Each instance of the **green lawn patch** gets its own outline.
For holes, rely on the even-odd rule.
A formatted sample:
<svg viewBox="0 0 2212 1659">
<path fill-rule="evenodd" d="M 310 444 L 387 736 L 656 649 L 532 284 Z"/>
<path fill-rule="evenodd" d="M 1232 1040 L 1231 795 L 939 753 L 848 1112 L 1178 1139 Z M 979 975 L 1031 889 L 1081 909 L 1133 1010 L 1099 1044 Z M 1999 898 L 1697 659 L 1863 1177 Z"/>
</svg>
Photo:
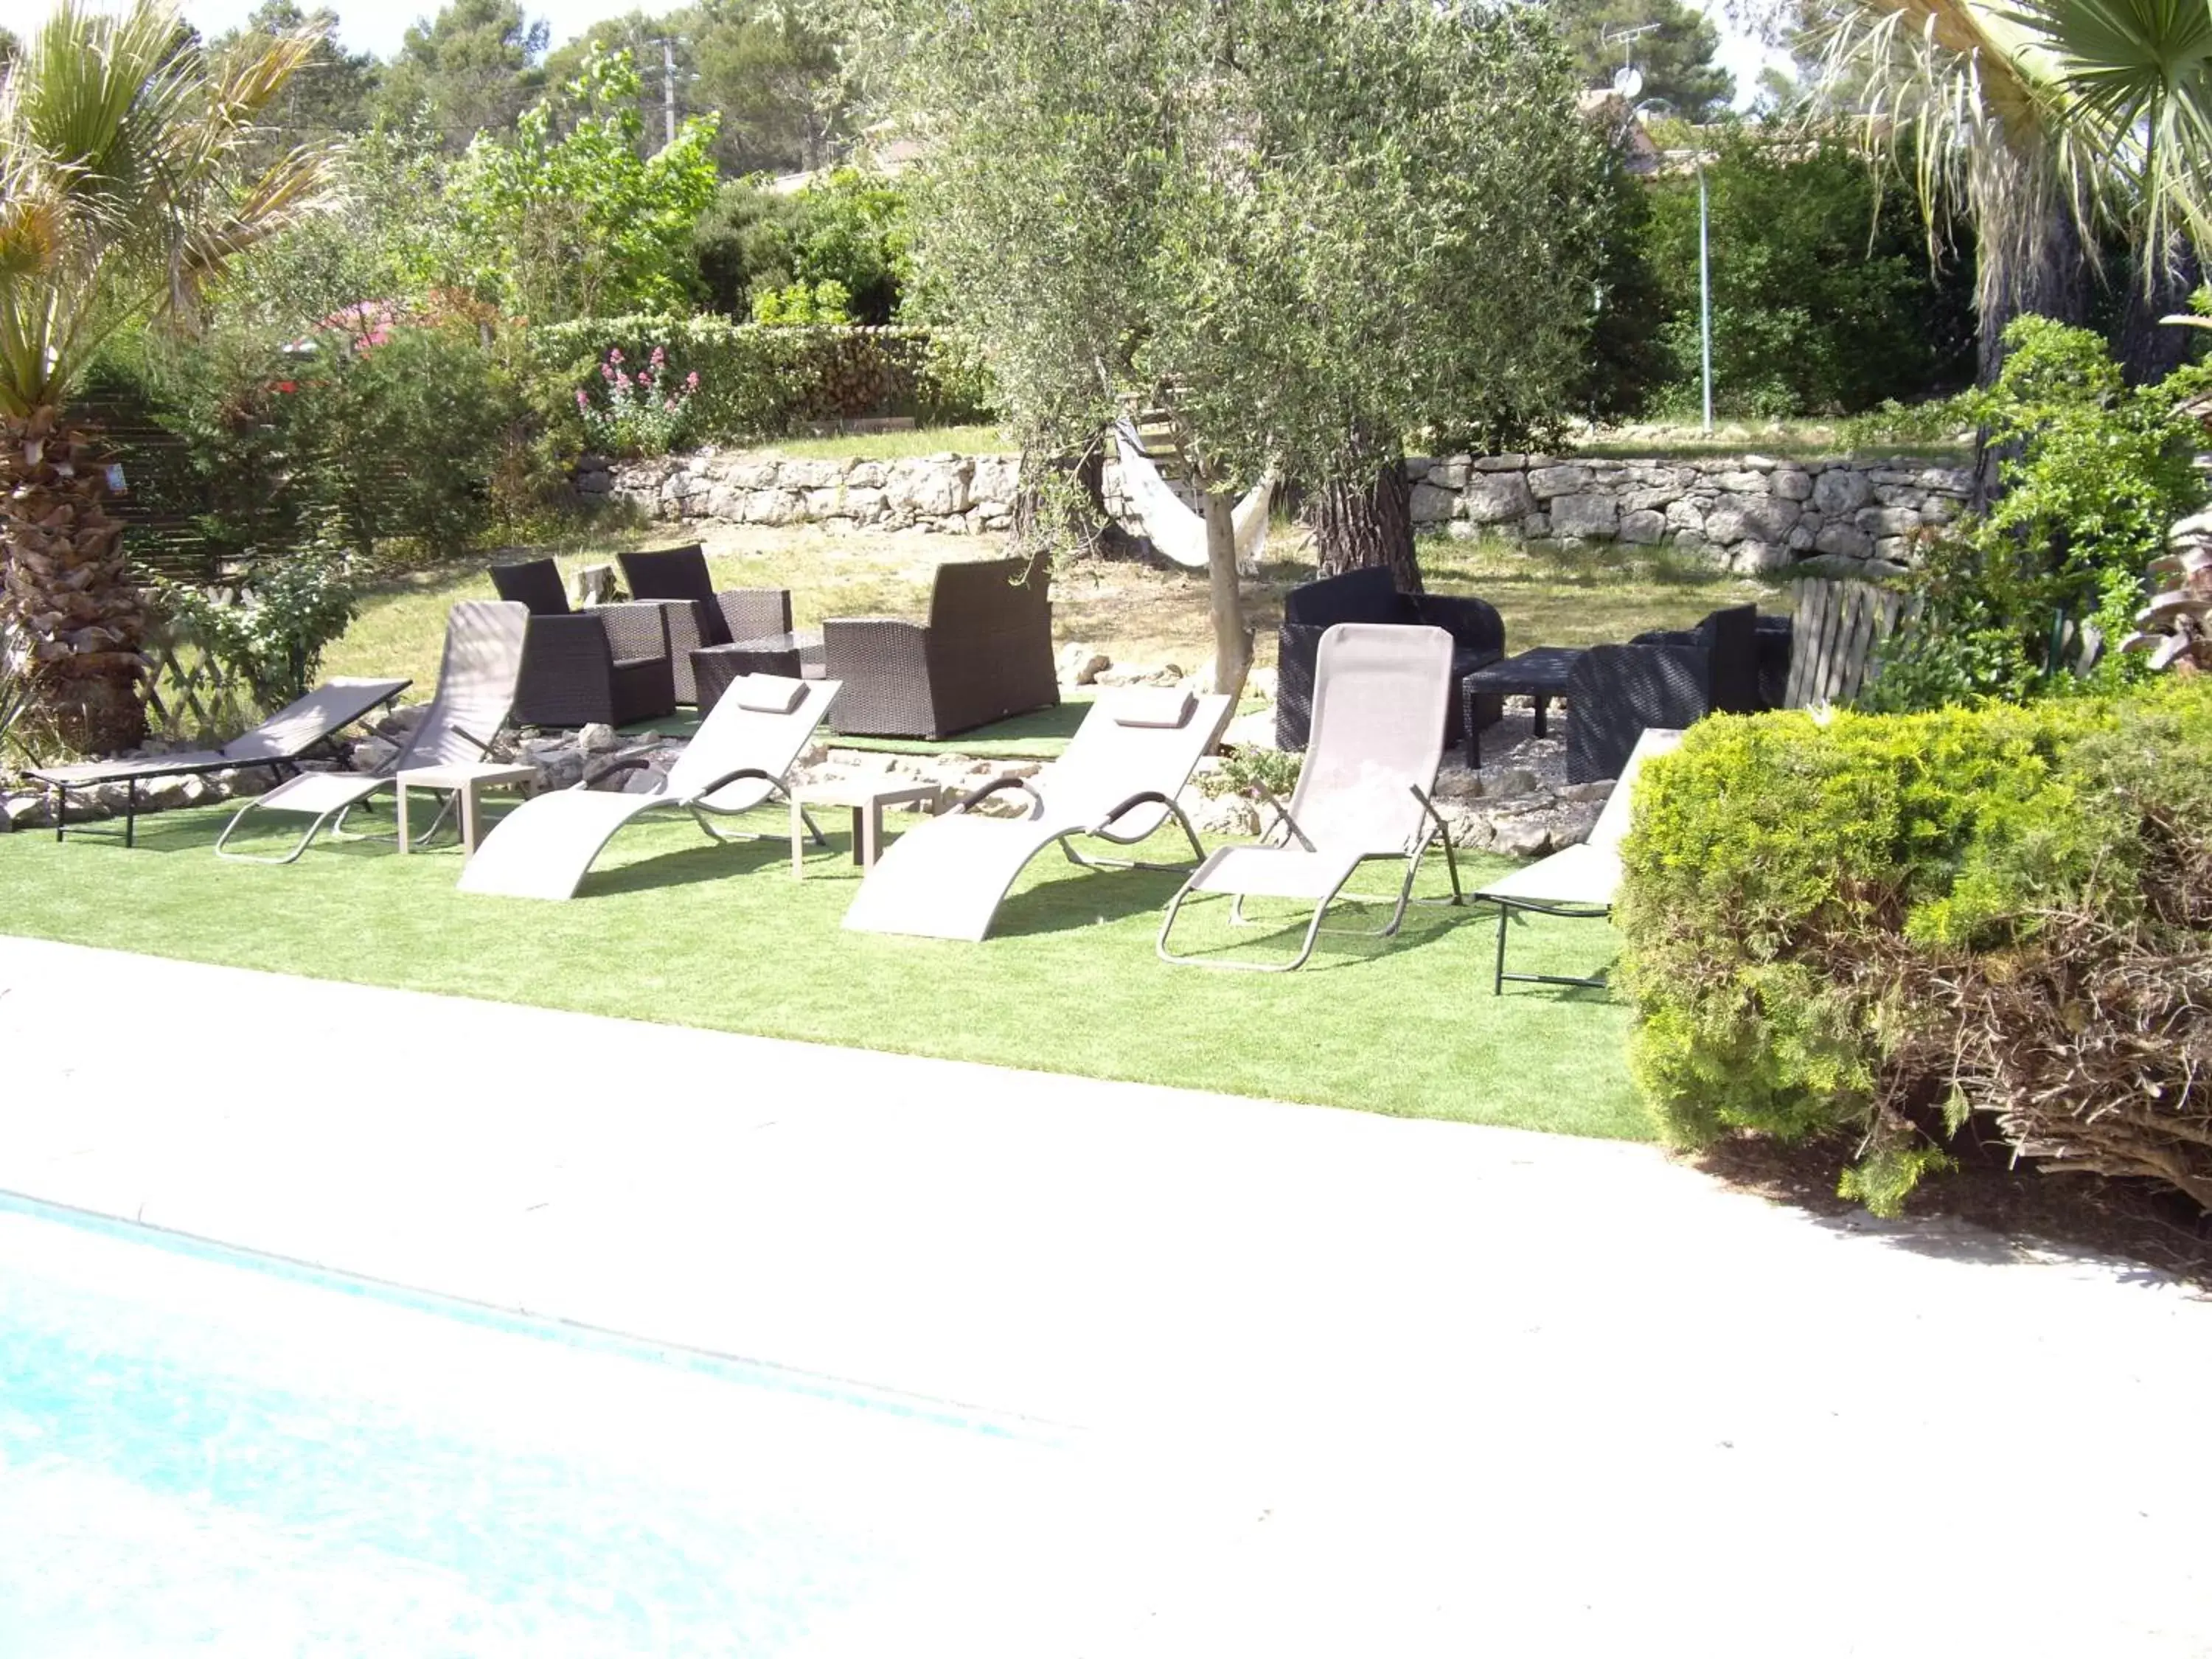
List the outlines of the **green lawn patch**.
<svg viewBox="0 0 2212 1659">
<path fill-rule="evenodd" d="M 758 815 L 769 842 L 711 845 L 686 818 L 654 817 L 620 834 L 574 902 L 555 904 L 470 897 L 453 890 L 460 858 L 451 848 L 401 859 L 386 845 L 322 842 L 289 868 L 225 864 L 210 849 L 226 809 L 191 809 L 143 818 L 138 845 L 25 833 L 0 838 L 0 917 L 16 933 L 254 969 L 721 1030 L 1370 1110 L 1626 1139 L 1649 1137 L 1624 1066 L 1627 1010 L 1602 993 L 1526 985 L 1490 994 L 1493 911 L 1417 907 L 1396 939 L 1328 934 L 1312 964 L 1290 975 L 1173 969 L 1155 959 L 1152 939 L 1177 877 L 1144 872 L 1085 872 L 1053 854 L 1035 862 L 1000 914 L 998 934 L 981 945 L 847 933 L 839 924 L 858 880 L 842 813 L 823 820 L 832 842 L 793 880 L 780 812 Z M 1618 941 L 1604 924 L 1537 918 L 1516 927 L 1516 967 L 1586 973 L 1612 961 Z M 1178 945 L 1291 952 L 1289 927 L 1229 928 L 1224 905 L 1211 905 Z M 1430 861 L 1420 891 L 1446 892 L 1442 861 Z M 1360 890 L 1384 891 L 1389 872 L 1374 865 Z M 1472 877 L 1502 867 L 1496 860 L 1467 860 Z M 1343 924 L 1380 920 L 1377 908 L 1344 915 Z"/>
</svg>

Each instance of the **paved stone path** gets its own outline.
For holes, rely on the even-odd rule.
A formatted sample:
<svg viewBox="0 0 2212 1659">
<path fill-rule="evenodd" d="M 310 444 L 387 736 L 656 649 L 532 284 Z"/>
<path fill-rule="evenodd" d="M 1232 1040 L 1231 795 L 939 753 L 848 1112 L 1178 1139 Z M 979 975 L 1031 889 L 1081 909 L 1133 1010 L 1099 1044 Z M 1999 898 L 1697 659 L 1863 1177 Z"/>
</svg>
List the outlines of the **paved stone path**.
<svg viewBox="0 0 2212 1659">
<path fill-rule="evenodd" d="M 1030 1654 L 2212 1655 L 2210 1304 L 2125 1265 L 2026 1254 L 1971 1229 L 1834 1225 L 1727 1191 L 1650 1149 L 1006 1071 L 296 980 L 0 937 L 0 1189 L 416 1287 L 1069 1425 L 1155 1480 L 1164 1530 L 1200 1539 L 1120 1593 L 1141 1612 L 1068 1626 Z M 950 1632 L 911 1632 L 905 1652 L 963 1650 Z"/>
</svg>

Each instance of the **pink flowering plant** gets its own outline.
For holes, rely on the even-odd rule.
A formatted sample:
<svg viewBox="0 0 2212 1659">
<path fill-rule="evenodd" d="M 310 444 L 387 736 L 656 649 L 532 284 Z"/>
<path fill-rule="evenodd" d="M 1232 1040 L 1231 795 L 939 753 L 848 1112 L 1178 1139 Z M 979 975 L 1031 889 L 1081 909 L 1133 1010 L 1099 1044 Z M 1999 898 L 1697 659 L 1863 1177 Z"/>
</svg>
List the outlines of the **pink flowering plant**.
<svg viewBox="0 0 2212 1659">
<path fill-rule="evenodd" d="M 575 406 L 591 447 L 603 454 L 623 456 L 655 456 L 667 453 L 682 441 L 688 429 L 691 402 L 699 390 L 700 378 L 696 370 L 679 377 L 668 363 L 665 348 L 655 345 L 645 363 L 632 368 L 619 348 L 611 348 L 597 367 L 597 380 L 574 390 Z"/>
</svg>

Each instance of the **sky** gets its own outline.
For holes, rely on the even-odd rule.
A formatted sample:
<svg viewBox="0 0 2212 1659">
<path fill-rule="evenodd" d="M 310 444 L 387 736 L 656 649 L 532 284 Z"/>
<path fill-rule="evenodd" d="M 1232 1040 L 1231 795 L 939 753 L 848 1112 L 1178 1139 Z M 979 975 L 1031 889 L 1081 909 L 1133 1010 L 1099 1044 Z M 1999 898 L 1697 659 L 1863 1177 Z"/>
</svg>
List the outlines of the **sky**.
<svg viewBox="0 0 2212 1659">
<path fill-rule="evenodd" d="M 388 58 L 397 50 L 406 26 L 436 9 L 435 3 L 411 5 L 401 0 L 320 0 L 338 12 L 340 37 L 347 47 Z M 596 21 L 639 9 L 653 15 L 672 9 L 675 0 L 656 4 L 653 0 L 523 0 L 527 15 L 550 21 L 554 45 L 560 45 Z M 1718 0 L 1699 0 L 1723 32 L 1722 62 L 1735 76 L 1739 104 L 1748 100 L 1765 53 L 1759 44 L 1728 19 Z M 183 0 L 179 9 L 205 35 L 219 34 L 243 22 L 258 0 Z M 52 0 L 0 0 L 0 23 L 20 34 L 35 27 L 52 8 Z M 302 9 L 313 10 L 315 0 L 302 0 Z"/>
</svg>

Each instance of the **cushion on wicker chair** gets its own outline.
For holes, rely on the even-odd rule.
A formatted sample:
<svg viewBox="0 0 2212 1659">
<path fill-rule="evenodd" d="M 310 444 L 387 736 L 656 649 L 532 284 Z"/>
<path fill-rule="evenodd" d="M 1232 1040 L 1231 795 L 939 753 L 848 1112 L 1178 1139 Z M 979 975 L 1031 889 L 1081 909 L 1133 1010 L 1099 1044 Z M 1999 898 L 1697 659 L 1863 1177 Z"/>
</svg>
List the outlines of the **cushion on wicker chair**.
<svg viewBox="0 0 2212 1659">
<path fill-rule="evenodd" d="M 805 682 L 800 679 L 765 674 L 753 674 L 738 677 L 726 695 L 735 699 L 741 708 L 776 714 L 788 714 L 797 708 L 805 694 Z"/>
</svg>

